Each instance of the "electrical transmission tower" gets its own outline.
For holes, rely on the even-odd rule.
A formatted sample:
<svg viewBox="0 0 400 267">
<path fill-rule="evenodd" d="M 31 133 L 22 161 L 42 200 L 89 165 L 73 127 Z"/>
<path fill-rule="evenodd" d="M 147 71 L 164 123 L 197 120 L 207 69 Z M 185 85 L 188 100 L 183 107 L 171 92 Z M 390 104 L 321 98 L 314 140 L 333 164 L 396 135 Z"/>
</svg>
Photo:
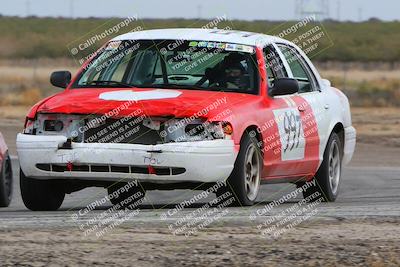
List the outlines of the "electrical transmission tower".
<svg viewBox="0 0 400 267">
<path fill-rule="evenodd" d="M 311 16 L 315 16 L 317 20 L 324 20 L 330 18 L 329 1 L 327 0 L 296 0 L 296 14 L 299 19 L 306 18 L 304 17 Z"/>
</svg>

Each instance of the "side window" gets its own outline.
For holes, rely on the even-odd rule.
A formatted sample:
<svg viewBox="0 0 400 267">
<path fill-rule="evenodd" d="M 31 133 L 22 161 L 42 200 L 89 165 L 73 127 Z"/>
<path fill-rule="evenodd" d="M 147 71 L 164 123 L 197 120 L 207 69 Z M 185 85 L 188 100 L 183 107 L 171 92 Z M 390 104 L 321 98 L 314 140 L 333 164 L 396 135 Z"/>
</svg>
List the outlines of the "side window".
<svg viewBox="0 0 400 267">
<path fill-rule="evenodd" d="M 310 69 L 307 64 L 299 53 L 294 49 L 283 45 L 279 45 L 279 47 L 289 65 L 295 79 L 298 80 L 300 88 L 299 93 L 310 92 L 316 90 L 316 82 Z"/>
<path fill-rule="evenodd" d="M 264 56 L 266 67 L 268 78 L 268 85 L 270 89 L 274 84 L 274 81 L 277 79 L 288 77 L 288 75 L 279 55 L 276 53 L 275 49 L 271 46 L 267 46 L 264 50 Z"/>
</svg>

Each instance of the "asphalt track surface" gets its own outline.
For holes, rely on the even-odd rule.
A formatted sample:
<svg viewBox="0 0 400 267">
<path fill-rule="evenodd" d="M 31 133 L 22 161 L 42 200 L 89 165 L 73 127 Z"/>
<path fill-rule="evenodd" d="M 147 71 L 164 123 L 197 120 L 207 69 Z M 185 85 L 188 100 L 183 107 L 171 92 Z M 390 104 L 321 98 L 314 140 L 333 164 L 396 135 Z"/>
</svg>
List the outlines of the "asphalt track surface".
<svg viewBox="0 0 400 267">
<path fill-rule="evenodd" d="M 376 166 L 350 166 L 343 169 L 342 181 L 339 199 L 334 203 L 320 203 L 317 212 L 312 218 L 316 219 L 359 219 L 383 217 L 400 217 L 400 167 Z M 55 212 L 33 212 L 26 209 L 21 199 L 19 187 L 18 159 L 14 157 L 12 161 L 14 174 L 14 197 L 10 207 L 0 209 L 0 228 L 4 229 L 27 228 L 34 228 L 73 227 L 78 225 L 72 217 L 92 202 L 106 195 L 106 190 L 102 188 L 89 188 L 67 195 L 60 210 Z M 125 225 L 158 225 L 168 226 L 168 220 L 176 220 L 212 199 L 211 196 L 183 210 L 176 216 L 162 220 L 162 214 L 173 208 L 182 201 L 189 199 L 201 191 L 181 190 L 172 191 L 149 191 L 146 195 L 146 201 L 139 206 L 140 212 L 126 221 Z M 261 192 L 258 199 L 258 204 L 252 207 L 227 208 L 229 213 L 221 218 L 221 223 L 228 226 L 238 224 L 246 226 L 249 222 L 249 216 L 256 213 L 259 209 L 296 189 L 293 185 L 285 184 L 277 185 L 262 185 Z M 268 212 L 267 216 L 274 216 L 302 199 L 296 198 L 276 207 Z M 91 212 L 94 216 L 112 207 L 111 203 L 106 203 Z"/>
</svg>

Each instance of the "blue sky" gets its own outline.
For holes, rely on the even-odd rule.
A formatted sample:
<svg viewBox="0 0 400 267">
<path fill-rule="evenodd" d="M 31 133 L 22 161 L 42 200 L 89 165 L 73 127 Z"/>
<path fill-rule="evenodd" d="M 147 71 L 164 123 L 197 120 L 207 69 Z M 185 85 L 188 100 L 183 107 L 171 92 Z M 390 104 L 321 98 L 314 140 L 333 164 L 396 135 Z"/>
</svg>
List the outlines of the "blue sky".
<svg viewBox="0 0 400 267">
<path fill-rule="evenodd" d="M 96 17 L 127 17 L 137 13 L 140 18 L 169 18 L 173 17 L 194 18 L 199 17 L 199 13 L 202 18 L 211 18 L 226 14 L 229 18 L 234 19 L 253 20 L 257 19 L 268 20 L 285 20 L 298 18 L 295 11 L 295 0 L 188 0 L 170 0 L 166 1 L 158 0 L 50 0 L 8 0 L 2 2 L 0 9 L 0 14 L 7 15 L 25 16 L 27 15 L 46 16 L 87 17 L 91 16 Z M 330 13 L 331 18 L 337 19 L 339 14 L 341 20 L 350 20 L 355 21 L 364 20 L 375 17 L 385 20 L 400 20 L 400 0 L 328 0 Z M 317 9 L 319 0 L 302 0 L 306 3 L 306 10 L 313 10 Z M 338 2 L 340 2 L 340 9 L 338 9 Z"/>
</svg>

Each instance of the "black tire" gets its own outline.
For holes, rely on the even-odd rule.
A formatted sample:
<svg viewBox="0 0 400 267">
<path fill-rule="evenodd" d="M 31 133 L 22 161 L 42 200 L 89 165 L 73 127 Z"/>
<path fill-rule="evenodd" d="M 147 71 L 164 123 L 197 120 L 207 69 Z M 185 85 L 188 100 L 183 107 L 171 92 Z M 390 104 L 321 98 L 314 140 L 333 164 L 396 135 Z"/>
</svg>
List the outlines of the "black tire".
<svg viewBox="0 0 400 267">
<path fill-rule="evenodd" d="M 262 164 L 263 164 L 261 152 L 257 143 L 257 139 L 253 138 L 246 134 L 243 138 L 241 142 L 239 153 L 235 162 L 234 168 L 231 174 L 227 180 L 227 185 L 216 193 L 218 197 L 228 191 L 232 194 L 235 199 L 231 206 L 250 206 L 254 204 L 259 192 L 261 176 Z M 254 149 L 255 154 L 253 154 L 252 160 L 258 161 L 258 166 L 253 169 L 257 173 L 253 177 L 252 166 L 250 172 L 251 174 L 249 178 L 249 168 L 246 162 L 249 155 L 249 149 Z M 254 186 L 254 190 L 250 190 L 250 185 Z M 251 181 L 251 184 L 247 182 L 245 181 Z"/>
<path fill-rule="evenodd" d="M 22 170 L 20 170 L 20 186 L 22 199 L 24 203 L 27 208 L 33 211 L 54 211 L 59 209 L 63 202 L 65 196 L 65 192 L 61 186 L 57 181 L 49 180 L 40 180 L 26 177 Z"/>
<path fill-rule="evenodd" d="M 318 197 L 314 197 L 309 201 L 315 201 L 321 197 L 322 197 L 324 202 L 334 202 L 337 198 L 339 192 L 341 176 L 342 162 L 343 151 L 342 144 L 339 137 L 336 133 L 332 133 L 328 141 L 327 147 L 324 152 L 323 161 L 316 174 L 314 178 L 316 181 L 315 186 L 311 186 L 305 191 L 303 191 L 303 197 L 305 198 L 309 197 L 318 191 L 320 193 Z M 336 161 L 331 157 L 337 157 L 337 164 Z M 332 152 L 335 155 L 331 155 Z"/>
<path fill-rule="evenodd" d="M 3 162 L 2 161 L 2 166 L 0 166 L 0 207 L 7 207 L 9 206 L 12 199 L 13 191 L 13 175 L 11 161 L 11 160 L 7 151 L 6 153 Z"/>
<path fill-rule="evenodd" d="M 117 183 L 107 188 L 108 194 L 114 196 L 111 198 L 110 196 L 110 201 L 114 206 L 119 205 L 120 208 L 129 208 L 135 205 L 140 200 L 144 199 L 145 195 L 145 191 L 139 183 L 137 186 L 130 187 L 126 190 L 121 190 L 129 184 L 127 183 Z M 137 196 L 133 198 L 132 197 L 132 196 Z M 141 193 L 140 197 L 139 193 Z"/>
</svg>

